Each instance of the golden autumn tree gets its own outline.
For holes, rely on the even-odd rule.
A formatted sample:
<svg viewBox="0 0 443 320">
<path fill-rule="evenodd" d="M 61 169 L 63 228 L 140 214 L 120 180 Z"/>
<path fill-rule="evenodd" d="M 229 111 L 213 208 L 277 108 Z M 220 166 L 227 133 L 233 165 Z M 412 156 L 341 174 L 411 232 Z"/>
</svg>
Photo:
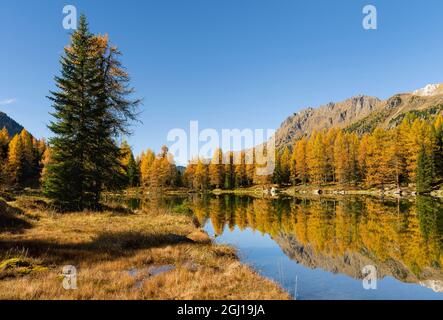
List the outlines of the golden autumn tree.
<svg viewBox="0 0 443 320">
<path fill-rule="evenodd" d="M 225 163 L 224 170 L 224 177 L 225 175 L 224 188 L 226 189 L 230 189 L 234 188 L 235 182 L 235 175 L 234 158 L 234 154 L 231 150 L 225 154 L 224 155 L 224 165 Z"/>
<path fill-rule="evenodd" d="M 246 153 L 244 151 L 237 153 L 234 157 L 234 181 L 235 187 L 242 187 L 247 185 L 247 181 L 246 160 Z"/>
<path fill-rule="evenodd" d="M 277 176 L 276 183 L 283 184 L 287 184 L 290 182 L 291 170 L 291 153 L 288 147 L 284 147 L 282 154 L 276 157 L 278 162 L 276 168 L 276 174 Z"/>
<path fill-rule="evenodd" d="M 306 184 L 309 177 L 308 173 L 307 150 L 307 140 L 304 136 L 303 138 L 296 142 L 293 153 L 293 157 L 295 158 L 295 171 L 293 167 L 292 172 L 293 176 L 297 178 L 302 184 Z"/>
<path fill-rule="evenodd" d="M 341 184 L 349 182 L 347 178 L 348 174 L 349 153 L 347 141 L 346 136 L 342 131 L 338 131 L 334 145 L 334 159 L 335 175 L 337 182 Z"/>
<path fill-rule="evenodd" d="M 350 133 L 346 133 L 341 130 L 337 132 L 336 138 L 334 144 L 334 161 L 335 177 L 337 182 L 341 184 L 346 184 L 355 183 L 357 179 L 358 175 L 358 154 L 359 140 L 356 134 Z"/>
<path fill-rule="evenodd" d="M 407 179 L 406 166 L 406 152 L 405 143 L 402 135 L 402 131 L 397 128 L 389 131 L 391 139 L 390 155 L 392 158 L 392 168 L 395 178 L 395 182 L 399 188 L 403 181 Z"/>
<path fill-rule="evenodd" d="M 307 147 L 307 157 L 308 169 L 309 175 L 313 183 L 320 184 L 326 181 L 328 174 L 328 165 L 327 146 L 325 145 L 324 132 L 320 131 L 318 132 L 314 132 L 310 138 Z"/>
<path fill-rule="evenodd" d="M 255 169 L 255 147 L 251 149 L 247 150 L 245 155 L 246 167 L 246 174 L 247 184 L 248 186 L 253 185 L 254 181 Z"/>
<path fill-rule="evenodd" d="M 23 166 L 23 179 L 28 179 L 32 177 L 36 172 L 39 168 L 35 168 L 35 156 L 33 146 L 32 136 L 29 133 L 29 132 L 24 129 L 20 132 L 20 137 L 22 144 L 24 161 Z"/>
<path fill-rule="evenodd" d="M 139 185 L 140 179 L 140 171 L 139 166 L 136 161 L 134 155 L 130 146 L 126 140 L 121 143 L 120 150 L 120 162 L 121 182 L 119 188 L 131 187 L 135 187 Z"/>
<path fill-rule="evenodd" d="M 433 131 L 432 126 L 429 125 L 427 121 L 420 119 L 415 119 L 408 117 L 404 119 L 399 128 L 400 135 L 404 146 L 405 168 L 410 182 L 415 182 L 416 176 L 418 156 L 422 147 L 423 146 L 428 152 L 433 146 Z"/>
<path fill-rule="evenodd" d="M 25 161 L 25 157 L 22 139 L 21 139 L 20 135 L 15 135 L 10 142 L 9 147 L 7 163 L 7 168 L 6 170 L 8 174 L 9 182 L 14 185 L 22 182 L 23 178 L 23 174 Z"/>
<path fill-rule="evenodd" d="M 267 185 L 272 183 L 273 173 L 275 173 L 269 169 L 275 168 L 275 158 L 268 155 L 268 152 L 275 152 L 268 149 L 267 143 L 262 145 L 255 147 L 255 162 L 254 179 L 253 183 L 260 185 Z"/>
<path fill-rule="evenodd" d="M 211 186 L 215 188 L 219 188 L 223 187 L 224 183 L 224 172 L 223 157 L 223 153 L 222 151 L 219 147 L 215 152 L 212 159 L 211 158 L 211 162 L 209 165 L 209 174 L 210 182 Z"/>
<path fill-rule="evenodd" d="M 195 173 L 196 165 L 198 162 L 198 160 L 196 159 L 192 159 L 188 164 L 184 172 L 183 178 L 184 182 L 184 185 L 191 189 L 193 188 L 193 184 Z"/>
<path fill-rule="evenodd" d="M 369 141 L 369 134 L 365 133 L 361 138 L 359 143 L 357 159 L 360 178 L 361 182 L 366 180 L 367 166 L 367 162 L 366 164 L 367 158 L 368 147 Z"/>
<path fill-rule="evenodd" d="M 175 164 L 172 156 L 166 146 L 163 146 L 160 153 L 154 160 L 148 171 L 148 187 L 156 189 L 161 189 L 168 186 L 173 186 L 177 174 Z"/>
<path fill-rule="evenodd" d="M 203 160 L 199 158 L 197 163 L 195 167 L 195 170 L 193 178 L 193 187 L 198 190 L 203 191 L 207 190 L 209 185 L 209 176 L 208 167 L 204 162 Z"/>
<path fill-rule="evenodd" d="M 335 174 L 335 158 L 334 160 L 335 155 L 334 148 L 335 144 L 335 140 L 339 131 L 339 129 L 335 128 L 331 128 L 325 133 L 324 138 L 324 144 L 326 160 L 326 172 L 325 181 L 330 181 L 334 182 L 336 181 Z"/>
<path fill-rule="evenodd" d="M 392 154 L 392 146 L 393 144 L 387 131 L 377 128 L 370 136 L 368 140 L 366 159 L 366 183 L 369 185 L 381 185 L 383 189 L 385 184 L 391 183 L 395 181 L 395 172 L 392 166 L 393 161 Z"/>
<path fill-rule="evenodd" d="M 151 166 L 153 165 L 155 158 L 155 152 L 150 149 L 147 150 L 147 151 L 143 153 L 140 157 L 140 166 L 141 180 L 141 184 L 143 187 L 147 187 L 149 183 L 149 178 Z"/>
<path fill-rule="evenodd" d="M 346 136 L 347 141 L 349 150 L 349 156 L 348 181 L 352 183 L 357 183 L 359 179 L 360 176 L 358 158 L 359 152 L 360 140 L 357 134 L 355 133 L 348 133 Z"/>
<path fill-rule="evenodd" d="M 44 181 L 45 178 L 47 173 L 47 169 L 48 167 L 51 163 L 51 150 L 48 146 L 48 148 L 46 148 L 42 156 L 41 161 L 41 165 L 42 169 L 40 179 L 40 181 Z"/>
<path fill-rule="evenodd" d="M 292 149 L 292 152 L 290 156 L 289 171 L 290 169 L 290 183 L 293 185 L 295 185 L 297 181 L 297 167 L 296 169 L 297 159 L 296 153 L 295 151 L 296 145 L 295 143 Z"/>
</svg>

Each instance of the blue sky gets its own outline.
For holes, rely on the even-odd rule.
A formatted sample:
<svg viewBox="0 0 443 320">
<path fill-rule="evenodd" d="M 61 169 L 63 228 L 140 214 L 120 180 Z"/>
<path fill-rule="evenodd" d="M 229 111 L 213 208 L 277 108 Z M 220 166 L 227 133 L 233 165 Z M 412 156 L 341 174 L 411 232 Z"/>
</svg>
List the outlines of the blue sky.
<svg viewBox="0 0 443 320">
<path fill-rule="evenodd" d="M 395 0 L 373 1 L 345 0 L 333 1 L 257 0 L 157 0 L 140 1 L 68 0 L 24 1 L 1 1 L 0 8 L 0 108 L 39 137 L 49 137 L 50 133 L 46 126 L 50 120 L 50 102 L 45 98 L 54 86 L 53 77 L 59 73 L 59 58 L 63 48 L 69 42 L 68 31 L 62 28 L 63 7 L 69 3 L 88 16 L 91 30 L 96 33 L 108 33 L 112 42 L 124 52 L 123 61 L 130 74 L 138 96 L 144 99 L 142 123 L 133 127 L 134 135 L 128 139 L 137 153 L 148 147 L 158 149 L 165 143 L 168 131 L 173 128 L 189 128 L 189 120 L 198 120 L 200 128 L 277 128 L 286 117 L 302 108 L 341 100 L 361 93 L 386 98 L 397 92 L 411 91 L 428 83 L 443 82 L 442 0 L 405 1 Z M 369 31 L 362 28 L 362 7 L 367 4 L 376 5 L 378 12 L 378 29 Z"/>
</svg>

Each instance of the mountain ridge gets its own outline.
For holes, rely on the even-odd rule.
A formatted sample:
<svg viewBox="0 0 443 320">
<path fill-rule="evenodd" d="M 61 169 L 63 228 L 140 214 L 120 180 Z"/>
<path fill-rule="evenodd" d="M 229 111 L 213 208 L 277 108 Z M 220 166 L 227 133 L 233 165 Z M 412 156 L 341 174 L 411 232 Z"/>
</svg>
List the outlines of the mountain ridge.
<svg viewBox="0 0 443 320">
<path fill-rule="evenodd" d="M 287 146 L 291 146 L 293 142 L 304 136 L 308 136 L 316 130 L 328 129 L 332 127 L 336 127 L 360 134 L 372 131 L 377 127 L 381 127 L 387 129 L 399 124 L 406 114 L 410 112 L 425 113 L 429 110 L 432 114 L 443 113 L 443 84 L 431 84 L 410 93 L 401 93 L 395 94 L 387 99 L 383 100 L 373 96 L 363 95 L 359 95 L 351 97 L 340 102 L 331 102 L 320 106 L 316 108 L 311 107 L 305 108 L 286 118 L 276 132 L 275 139 L 277 148 L 281 148 Z"/>
</svg>

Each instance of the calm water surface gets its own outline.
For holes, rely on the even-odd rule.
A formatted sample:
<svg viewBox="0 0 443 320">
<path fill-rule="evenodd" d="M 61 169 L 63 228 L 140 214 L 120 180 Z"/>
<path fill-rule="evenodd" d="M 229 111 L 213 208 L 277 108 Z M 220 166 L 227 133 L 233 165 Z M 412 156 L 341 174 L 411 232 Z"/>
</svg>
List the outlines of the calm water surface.
<svg viewBox="0 0 443 320">
<path fill-rule="evenodd" d="M 386 200 L 368 197 L 350 197 L 334 198 L 318 197 L 310 199 L 301 198 L 258 199 L 250 197 L 229 195 L 205 197 L 196 196 L 165 198 L 157 201 L 156 205 L 166 205 L 178 212 L 192 212 L 199 224 L 219 243 L 231 244 L 237 247 L 242 261 L 250 265 L 261 274 L 276 281 L 298 299 L 443 299 L 443 202 L 429 198 Z M 363 288 L 362 267 L 373 264 L 377 269 L 377 289 L 367 290 Z M 149 202 L 134 200 L 133 206 L 153 205 Z"/>
</svg>

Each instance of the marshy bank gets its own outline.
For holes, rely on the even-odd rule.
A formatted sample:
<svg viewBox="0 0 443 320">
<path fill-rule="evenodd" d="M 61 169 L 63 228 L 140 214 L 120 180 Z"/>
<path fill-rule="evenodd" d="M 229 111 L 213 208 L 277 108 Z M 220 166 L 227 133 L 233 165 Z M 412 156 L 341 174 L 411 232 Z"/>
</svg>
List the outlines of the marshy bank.
<svg viewBox="0 0 443 320">
<path fill-rule="evenodd" d="M 264 278 L 238 260 L 235 249 L 229 246 L 214 244 L 205 232 L 200 229 L 189 215 L 154 206 L 136 210 L 110 205 L 104 212 L 81 212 L 60 214 L 52 210 L 45 198 L 34 196 L 16 196 L 10 201 L 0 200 L 0 299 L 290 299 L 289 295 L 274 282 Z M 62 272 L 64 266 L 75 266 L 77 281 L 75 290 L 66 290 L 63 285 L 65 277 Z"/>
</svg>

